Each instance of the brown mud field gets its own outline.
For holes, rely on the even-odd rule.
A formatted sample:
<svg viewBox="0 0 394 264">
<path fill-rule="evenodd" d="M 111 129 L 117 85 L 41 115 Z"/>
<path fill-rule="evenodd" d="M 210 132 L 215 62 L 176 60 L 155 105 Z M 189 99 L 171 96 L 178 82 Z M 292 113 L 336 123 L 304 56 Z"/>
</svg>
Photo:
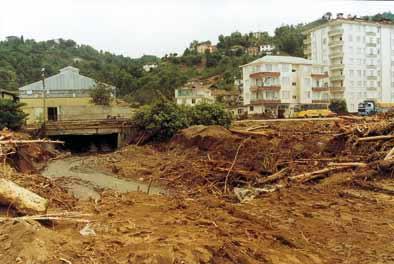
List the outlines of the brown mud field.
<svg viewBox="0 0 394 264">
<path fill-rule="evenodd" d="M 48 214 L 57 213 L 76 212 L 80 214 L 76 219 L 36 220 L 21 216 L 11 204 L 0 207 L 0 263 L 172 263 L 300 263 L 394 263 L 394 161 L 389 154 L 394 146 L 394 124 L 388 116 L 373 118 L 263 123 L 249 122 L 237 123 L 229 130 L 219 127 L 193 127 L 182 131 L 167 143 L 139 146 L 131 145 L 112 153 L 52 160 L 48 164 L 49 171 L 40 173 L 29 166 L 29 158 L 35 163 L 46 162 L 60 153 L 33 147 L 35 151 L 16 150 L 16 154 L 11 154 L 9 166 L 2 169 L 3 176 L 49 200 Z M 75 198 L 75 190 L 85 193 L 91 191 L 98 195 Z M 21 152 L 26 170 L 18 167 Z M 129 184 L 135 189 L 128 189 Z"/>
</svg>

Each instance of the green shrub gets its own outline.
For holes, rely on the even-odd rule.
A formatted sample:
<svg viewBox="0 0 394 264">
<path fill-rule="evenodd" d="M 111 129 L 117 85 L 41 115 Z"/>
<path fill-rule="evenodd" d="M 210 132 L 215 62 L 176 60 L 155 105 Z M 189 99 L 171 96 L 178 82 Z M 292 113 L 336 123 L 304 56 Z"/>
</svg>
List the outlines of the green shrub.
<svg viewBox="0 0 394 264">
<path fill-rule="evenodd" d="M 139 129 L 143 131 L 154 140 L 165 140 L 171 138 L 177 131 L 186 127 L 189 125 L 189 120 L 185 111 L 184 111 L 178 106 L 174 103 L 165 101 L 160 101 L 151 105 L 145 106 L 135 114 L 134 120 Z"/>
<path fill-rule="evenodd" d="M 232 117 L 231 113 L 226 111 L 223 105 L 217 104 L 201 104 L 191 107 L 179 106 L 175 103 L 163 100 L 161 100 L 153 104 L 143 107 L 135 114 L 134 121 L 140 131 L 144 132 L 146 136 L 149 136 L 150 140 L 157 141 L 166 140 L 170 138 L 174 135 L 181 129 L 185 128 L 192 125 L 221 125 L 227 127 L 231 126 Z"/>
<path fill-rule="evenodd" d="M 347 105 L 345 100 L 341 99 L 333 99 L 330 104 L 329 107 L 330 110 L 335 113 L 339 114 L 343 113 L 347 113 Z"/>
<path fill-rule="evenodd" d="M 188 117 L 189 115 L 191 125 L 219 125 L 223 126 L 227 128 L 231 126 L 232 116 L 231 112 L 227 111 L 223 105 L 216 103 L 214 104 L 202 103 L 188 109 Z"/>
<path fill-rule="evenodd" d="M 20 128 L 22 126 L 27 115 L 20 109 L 23 105 L 22 103 L 18 103 L 8 99 L 0 99 L 0 129 L 7 128 L 15 130 Z"/>
</svg>

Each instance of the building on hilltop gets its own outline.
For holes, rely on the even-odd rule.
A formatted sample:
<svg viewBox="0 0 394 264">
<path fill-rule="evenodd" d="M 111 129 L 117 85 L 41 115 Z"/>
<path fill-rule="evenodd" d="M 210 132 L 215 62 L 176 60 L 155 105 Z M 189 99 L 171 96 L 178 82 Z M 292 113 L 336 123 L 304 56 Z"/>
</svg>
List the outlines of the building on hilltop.
<svg viewBox="0 0 394 264">
<path fill-rule="evenodd" d="M 79 74 L 79 69 L 69 66 L 60 70 L 58 74 L 45 78 L 45 99 L 44 101 L 43 82 L 39 81 L 19 88 L 20 99 L 25 105 L 22 110 L 28 114 L 27 124 L 40 123 L 44 121 L 44 103 L 45 105 L 45 121 L 54 121 L 70 119 L 99 119 L 104 118 L 109 115 L 115 115 L 114 108 L 105 109 L 99 106 L 95 106 L 91 101 L 90 92 L 96 85 L 96 81 L 92 79 Z M 112 91 L 112 96 L 115 97 L 116 88 L 112 86 L 108 86 Z"/>
<path fill-rule="evenodd" d="M 295 105 L 304 104 L 328 104 L 330 99 L 330 93 L 328 83 L 328 67 L 321 65 L 312 65 L 312 61 L 297 57 L 283 56 L 265 56 L 248 64 L 241 66 L 243 75 L 243 99 L 244 105 L 248 114 L 261 114 L 270 113 L 276 116 L 289 116 L 293 113 Z"/>
<path fill-rule="evenodd" d="M 314 63 L 319 64 L 324 64 L 329 66 L 329 86 L 333 98 L 345 99 L 347 103 L 348 111 L 353 112 L 357 112 L 358 104 L 366 100 L 373 100 L 384 103 L 394 103 L 394 23 L 385 21 L 377 22 L 358 19 L 354 17 L 345 20 L 339 13 L 336 19 L 328 19 L 324 20 L 319 23 L 311 23 L 305 32 L 304 49 L 305 56 Z"/>
<path fill-rule="evenodd" d="M 208 50 L 211 54 L 212 53 L 217 51 L 217 47 L 214 45 L 212 45 L 210 41 L 205 41 L 207 42 L 204 42 L 197 44 L 196 49 L 197 53 L 201 54 L 205 54 Z"/>
</svg>

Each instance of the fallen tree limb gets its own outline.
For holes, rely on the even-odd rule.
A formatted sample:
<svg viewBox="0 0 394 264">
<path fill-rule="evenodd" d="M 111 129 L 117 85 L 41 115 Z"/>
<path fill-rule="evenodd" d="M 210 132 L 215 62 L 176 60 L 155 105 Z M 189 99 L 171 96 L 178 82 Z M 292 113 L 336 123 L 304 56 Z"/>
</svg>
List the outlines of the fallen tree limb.
<svg viewBox="0 0 394 264">
<path fill-rule="evenodd" d="M 262 126 L 257 126 L 248 128 L 246 131 L 253 131 L 264 128 L 268 128 L 270 126 L 266 125 L 260 125 Z"/>
<path fill-rule="evenodd" d="M 46 140 L 2 140 L 1 142 L 0 140 L 0 145 L 17 144 L 22 144 L 39 143 L 43 143 L 60 144 L 64 144 L 64 141 L 60 141 Z"/>
<path fill-rule="evenodd" d="M 0 217 L 0 222 L 11 221 L 16 221 L 14 220 L 21 221 L 31 220 L 40 221 L 46 221 L 50 220 L 55 221 L 68 221 L 82 223 L 90 223 L 91 221 L 87 219 L 82 218 L 90 216 L 90 214 L 85 214 L 74 212 L 68 212 L 70 213 L 64 212 L 66 213 L 60 213 L 56 214 L 56 213 L 40 215 L 25 216 L 19 217 Z"/>
<path fill-rule="evenodd" d="M 352 116 L 340 116 L 339 118 L 343 119 L 352 120 L 362 120 L 366 119 L 364 117 Z"/>
<path fill-rule="evenodd" d="M 265 184 L 273 182 L 281 179 L 285 177 L 286 176 L 285 172 L 289 169 L 287 168 L 285 168 L 274 174 L 269 176 L 262 179 L 258 179 L 257 182 L 257 183 L 261 184 Z"/>
<path fill-rule="evenodd" d="M 365 165 L 363 164 L 351 163 L 347 165 L 344 164 L 346 163 L 341 163 L 343 164 L 338 166 L 333 164 L 332 165 L 331 167 L 330 167 L 315 171 L 301 174 L 294 176 L 289 177 L 290 180 L 297 182 L 304 183 L 315 179 L 324 177 L 328 173 L 356 167 L 362 167 Z"/>
<path fill-rule="evenodd" d="M 358 139 L 357 141 L 360 142 L 373 141 L 389 139 L 393 139 L 394 137 L 394 135 L 381 135 L 383 136 L 379 136 L 363 137 Z"/>
<path fill-rule="evenodd" d="M 388 160 L 392 159 L 392 157 L 394 154 L 394 146 L 387 154 L 384 159 L 384 160 Z"/>
<path fill-rule="evenodd" d="M 259 173 L 255 172 L 242 170 L 238 170 L 232 169 L 232 173 L 235 174 L 236 174 L 246 177 L 244 178 L 252 179 L 257 178 L 262 176 Z M 214 168 L 213 170 L 221 172 L 228 172 L 228 169 L 226 168 L 216 167 L 218 168 Z"/>
<path fill-rule="evenodd" d="M 237 134 L 251 136 L 269 136 L 272 135 L 264 132 L 256 132 L 243 130 L 229 129 L 230 132 Z"/>
<path fill-rule="evenodd" d="M 18 185 L 11 181 L 4 179 L 0 179 L 0 203 L 12 206 L 20 212 L 26 214 L 33 214 L 42 213 L 46 212 L 48 205 L 48 200 Z"/>
<path fill-rule="evenodd" d="M 348 167 L 367 167 L 368 165 L 368 164 L 361 162 L 350 162 L 338 163 L 334 163 L 332 162 L 328 164 L 328 166 L 333 167 L 339 167 L 343 166 Z"/>
</svg>

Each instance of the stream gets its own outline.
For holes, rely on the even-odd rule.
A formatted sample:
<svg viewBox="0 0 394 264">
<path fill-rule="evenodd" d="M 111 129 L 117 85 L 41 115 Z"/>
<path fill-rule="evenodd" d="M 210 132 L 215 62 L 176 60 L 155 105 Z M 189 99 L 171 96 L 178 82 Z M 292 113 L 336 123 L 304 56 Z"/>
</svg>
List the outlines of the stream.
<svg viewBox="0 0 394 264">
<path fill-rule="evenodd" d="M 91 199 L 96 200 L 100 198 L 99 190 L 110 189 L 121 193 L 138 191 L 147 192 L 149 184 L 135 180 L 129 179 L 118 179 L 115 174 L 101 171 L 95 168 L 90 168 L 84 165 L 84 161 L 90 157 L 76 156 L 78 157 L 69 157 L 49 162 L 46 168 L 40 173 L 45 177 L 53 179 L 63 178 L 64 187 L 68 189 L 74 196 L 82 200 L 86 200 Z M 164 189 L 151 185 L 149 193 L 152 194 L 161 194 L 165 193 Z"/>
</svg>

